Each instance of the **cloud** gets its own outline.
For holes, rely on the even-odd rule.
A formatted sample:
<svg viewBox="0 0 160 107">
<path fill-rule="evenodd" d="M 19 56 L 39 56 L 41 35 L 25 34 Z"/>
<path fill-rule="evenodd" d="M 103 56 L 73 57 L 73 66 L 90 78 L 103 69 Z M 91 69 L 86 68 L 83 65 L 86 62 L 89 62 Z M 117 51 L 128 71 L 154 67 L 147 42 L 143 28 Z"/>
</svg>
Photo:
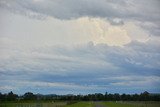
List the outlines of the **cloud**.
<svg viewBox="0 0 160 107">
<path fill-rule="evenodd" d="M 22 14 L 31 17 L 39 19 L 45 19 L 45 17 L 52 17 L 64 20 L 68 20 L 75 19 L 83 17 L 100 18 L 104 18 L 109 21 L 113 25 L 123 25 L 123 23 L 129 20 L 135 20 L 141 22 L 142 26 L 146 26 L 146 25 L 142 23 L 152 23 L 156 26 L 159 26 L 160 15 L 159 6 L 160 3 L 159 0 L 153 0 L 155 1 L 147 0 L 136 1 L 132 0 L 121 0 L 117 1 L 113 0 L 100 0 L 102 1 L 96 0 L 68 0 L 53 0 L 55 1 L 49 0 L 27 0 L 29 1 L 21 0 L 22 1 L 17 0 L 11 1 L 1 0 L 0 5 L 0 7 L 7 9 L 15 13 Z M 153 35 L 157 35 L 156 31 L 159 32 L 159 27 L 157 29 L 153 29 L 150 31 Z M 151 27 L 150 24 L 149 27 Z M 147 27 L 146 27 L 144 28 L 149 28 Z M 158 32 L 158 36 L 159 36 L 159 34 Z"/>
<path fill-rule="evenodd" d="M 0 86 L 0 90 L 2 91 L 3 90 L 8 90 L 6 91 L 13 90 L 15 89 L 15 87 L 7 86 L 2 85 L 4 86 Z"/>
<path fill-rule="evenodd" d="M 3 16 L 2 20 L 1 33 L 4 38 L 8 38 L 15 39 L 17 44 L 24 45 L 26 46 L 26 43 L 28 46 L 37 45 L 45 45 L 66 44 L 70 45 L 71 44 L 86 43 L 90 41 L 91 41 L 96 44 L 103 43 L 104 43 L 111 46 L 122 46 L 132 41 L 133 40 L 144 41 L 144 42 L 148 40 L 149 33 L 138 26 L 133 22 L 126 22 L 124 25 L 120 26 L 115 26 L 111 24 L 110 23 L 110 22 L 104 19 L 99 18 L 95 18 L 83 17 L 78 19 L 70 20 L 60 20 L 53 18 L 49 17 L 44 21 L 32 19 L 28 19 L 28 18 L 22 16 L 9 13 L 7 11 L 3 11 L 0 13 L 8 13 L 7 15 Z M 23 25 L 25 22 L 25 26 Z M 65 38 L 63 37 L 65 34 Z M 17 25 L 17 27 L 14 26 Z M 61 30 L 58 29 L 60 28 Z"/>
<path fill-rule="evenodd" d="M 130 17 L 137 18 L 145 18 L 146 15 L 149 16 L 144 12 L 146 8 L 147 9 L 149 13 L 155 12 L 158 13 L 159 11 L 157 10 L 159 2 L 158 0 L 152 1 L 143 1 L 145 0 L 140 1 L 136 1 L 130 0 L 132 1 L 127 1 L 121 0 L 117 2 L 118 1 L 102 0 L 101 1 L 95 0 L 86 0 L 88 1 L 82 0 L 78 1 L 72 0 L 62 1 L 64 0 L 55 0 L 53 1 L 49 0 L 45 1 L 41 0 L 35 1 L 36 0 L 22 1 L 17 1 L 19 0 L 12 1 L 8 1 L 2 0 L 1 2 L 1 6 L 7 8 L 12 9 L 15 11 L 25 12 L 29 11 L 51 16 L 58 18 L 65 19 L 70 19 L 75 18 L 88 16 L 95 17 L 116 17 L 120 18 L 121 17 L 123 18 L 127 16 L 127 17 L 132 18 Z M 158 19 L 158 14 L 154 16 L 152 16 L 152 15 L 145 19 Z M 155 7 L 156 5 L 156 9 Z"/>
<path fill-rule="evenodd" d="M 123 87 L 128 86 L 137 87 L 141 87 L 141 86 L 143 87 L 147 87 L 148 85 L 152 86 L 150 85 L 160 84 L 159 81 L 160 77 L 158 76 L 144 76 L 140 75 L 142 76 L 134 75 L 130 75 L 126 76 L 122 76 L 108 77 L 104 77 L 99 79 L 106 81 L 111 81 L 110 84 L 110 85 Z"/>
<path fill-rule="evenodd" d="M 111 19 L 107 19 L 110 21 L 111 25 L 124 25 L 124 23 L 122 19 L 116 18 L 113 19 L 112 17 Z"/>
<path fill-rule="evenodd" d="M 133 43 L 129 44 L 124 47 L 120 47 L 108 46 L 104 44 L 100 44 L 94 45 L 93 43 L 89 43 L 85 45 L 69 46 L 52 46 L 41 48 L 42 47 L 26 50 L 19 50 L 14 56 L 10 56 L 9 59 L 0 59 L 4 63 L 0 63 L 1 67 L 1 82 L 5 83 L 5 85 L 12 86 L 14 80 L 15 80 L 15 84 L 19 84 L 18 80 L 25 81 L 21 83 L 21 87 L 26 86 L 27 89 L 31 84 L 33 87 L 39 87 L 39 89 L 45 88 L 47 84 L 51 89 L 56 91 L 57 88 L 63 89 L 63 94 L 69 89 L 74 92 L 74 89 L 79 89 L 79 92 L 85 88 L 86 92 L 90 92 L 101 91 L 107 89 L 111 89 L 121 87 L 121 91 L 125 88 L 131 90 L 135 86 L 137 90 L 153 90 L 147 87 L 149 85 L 154 87 L 154 89 L 159 89 L 159 63 L 159 52 L 158 50 L 154 52 L 149 49 L 159 45 L 153 44 L 156 43 L 151 41 L 152 45 L 147 46 L 148 43 L 143 43 L 139 42 L 134 45 Z M 11 82 L 7 82 L 5 78 L 9 78 Z M 84 87 L 92 87 L 88 89 Z M 104 79 L 98 79 L 102 77 Z M 30 82 L 24 82 L 28 80 Z M 35 85 L 39 83 L 41 85 Z M 143 51 L 145 47 L 145 52 Z M 65 82 L 66 84 L 62 84 Z M 19 87 L 18 85 L 15 87 Z M 19 76 L 16 75 L 19 74 Z"/>
<path fill-rule="evenodd" d="M 111 0 L 65 0 L 30 0 L 26 1 L 12 0 L 8 1 L 2 0 L 0 2 L 0 13 L 2 14 L 0 17 L 0 86 L 1 84 L 0 90 L 4 92 L 7 90 L 14 90 L 19 93 L 22 93 L 27 90 L 37 92 L 37 86 L 40 92 L 45 93 L 59 92 L 60 93 L 79 93 L 83 91 L 84 93 L 101 92 L 108 90 L 112 92 L 117 92 L 117 88 L 121 92 L 138 92 L 146 90 L 153 92 L 159 92 L 160 89 L 159 84 L 160 68 L 159 70 L 160 62 L 160 53 L 159 48 L 160 44 L 159 33 L 159 9 L 158 5 L 159 1 L 145 1 Z"/>
<path fill-rule="evenodd" d="M 66 44 L 70 44 L 85 43 L 91 41 L 92 41 L 97 44 L 100 43 L 105 43 L 109 45 L 121 46 L 130 42 L 131 41 L 129 35 L 126 33 L 129 32 L 125 30 L 124 26 L 119 27 L 115 26 L 113 26 L 107 21 L 105 19 L 95 18 L 90 19 L 89 17 L 85 17 L 73 20 L 65 21 L 60 20 L 52 18 L 48 18 L 44 21 L 29 19 L 25 17 L 17 15 L 12 14 L 8 13 L 11 15 L 6 15 L 6 19 L 5 16 L 2 23 L 1 30 L 2 37 L 6 39 L 7 38 L 16 39 L 17 44 L 26 44 L 30 46 L 35 45 L 45 45 Z M 2 11 L 2 13 L 6 13 L 6 11 Z M 17 27 L 13 27 L 16 23 Z M 64 39 L 64 34 L 67 39 Z M 3 24 L 5 21 L 7 23 Z M 22 25 L 25 23 L 25 26 Z M 10 20 L 10 22 L 7 21 Z M 7 27 L 4 26 L 8 25 L 7 26 Z M 61 28 L 61 30 L 58 29 Z"/>
</svg>

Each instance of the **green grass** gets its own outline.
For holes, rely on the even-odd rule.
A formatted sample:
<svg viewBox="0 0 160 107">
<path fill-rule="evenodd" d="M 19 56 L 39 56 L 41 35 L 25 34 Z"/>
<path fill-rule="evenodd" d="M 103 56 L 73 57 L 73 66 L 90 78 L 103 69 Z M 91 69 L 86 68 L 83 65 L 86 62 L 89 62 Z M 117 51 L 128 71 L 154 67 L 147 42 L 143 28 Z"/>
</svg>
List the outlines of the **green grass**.
<svg viewBox="0 0 160 107">
<path fill-rule="evenodd" d="M 10 103 L 6 102 L 8 103 L 0 103 L 0 107 L 64 107 L 66 104 L 66 102 L 59 102 L 51 103 L 53 102 L 43 103 Z"/>
<path fill-rule="evenodd" d="M 104 102 L 93 102 L 89 101 L 91 102 L 79 102 L 67 105 L 67 102 L 42 102 L 38 103 L 32 102 L 26 102 L 18 103 L 8 102 L 4 103 L 0 102 L 0 107 L 95 107 L 95 104 L 98 103 L 101 105 L 101 104 L 105 106 L 103 107 L 160 107 L 160 102 L 144 102 L 136 101 L 138 102 L 133 101 L 121 102 L 108 102 L 110 101 Z"/>
<path fill-rule="evenodd" d="M 43 103 L 45 102 L 41 103 L 30 103 L 32 102 L 28 103 L 12 103 L 6 102 L 8 103 L 0 103 L 0 107 L 94 107 L 92 102 L 80 102 L 68 105 L 65 105 L 68 103 L 64 102 L 57 102 L 53 103 L 51 102 Z"/>
<path fill-rule="evenodd" d="M 94 107 L 94 104 L 91 102 L 77 102 L 79 103 L 75 103 L 70 105 L 66 105 L 65 107 Z"/>
<path fill-rule="evenodd" d="M 160 102 L 136 102 L 132 101 L 134 102 L 103 102 L 103 104 L 107 107 L 160 107 Z"/>
<path fill-rule="evenodd" d="M 160 102 L 152 101 L 142 102 L 144 101 L 139 102 L 141 101 L 134 102 L 136 101 L 133 102 L 134 101 L 129 102 L 125 102 L 133 105 L 136 107 L 160 107 Z"/>
<path fill-rule="evenodd" d="M 119 103 L 113 102 L 103 102 L 103 104 L 107 107 L 136 107 L 134 105 L 130 104 Z"/>
</svg>

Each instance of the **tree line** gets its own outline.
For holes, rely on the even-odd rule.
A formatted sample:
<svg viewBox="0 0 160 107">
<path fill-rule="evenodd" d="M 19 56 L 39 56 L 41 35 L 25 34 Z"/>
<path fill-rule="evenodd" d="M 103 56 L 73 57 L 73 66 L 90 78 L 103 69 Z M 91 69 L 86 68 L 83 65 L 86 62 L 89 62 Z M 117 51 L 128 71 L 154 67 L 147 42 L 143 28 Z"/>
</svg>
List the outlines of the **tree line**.
<svg viewBox="0 0 160 107">
<path fill-rule="evenodd" d="M 160 101 L 160 94 L 153 94 L 146 91 L 142 93 L 138 94 L 120 94 L 116 93 L 114 94 L 108 93 L 106 92 L 105 94 L 99 93 L 84 95 L 74 95 L 70 94 L 66 95 L 61 95 L 51 94 L 47 95 L 37 94 L 33 94 L 32 92 L 28 92 L 23 95 L 20 95 L 14 94 L 12 91 L 6 94 L 4 94 L 0 93 L 0 102 L 7 101 Z"/>
</svg>

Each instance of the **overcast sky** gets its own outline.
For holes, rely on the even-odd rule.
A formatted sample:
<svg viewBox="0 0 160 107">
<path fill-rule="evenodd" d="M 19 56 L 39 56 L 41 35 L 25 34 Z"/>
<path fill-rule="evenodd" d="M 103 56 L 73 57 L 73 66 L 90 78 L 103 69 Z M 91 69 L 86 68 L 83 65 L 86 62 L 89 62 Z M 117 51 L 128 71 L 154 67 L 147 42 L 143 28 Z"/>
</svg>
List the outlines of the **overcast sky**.
<svg viewBox="0 0 160 107">
<path fill-rule="evenodd" d="M 160 0 L 0 0 L 0 92 L 7 92 L 12 91 L 19 94 L 22 94 L 29 91 L 36 93 L 49 94 L 49 93 L 62 94 L 84 94 L 100 92 L 103 93 L 107 92 L 112 93 L 139 93 L 144 91 L 155 92 L 160 92 Z"/>
</svg>

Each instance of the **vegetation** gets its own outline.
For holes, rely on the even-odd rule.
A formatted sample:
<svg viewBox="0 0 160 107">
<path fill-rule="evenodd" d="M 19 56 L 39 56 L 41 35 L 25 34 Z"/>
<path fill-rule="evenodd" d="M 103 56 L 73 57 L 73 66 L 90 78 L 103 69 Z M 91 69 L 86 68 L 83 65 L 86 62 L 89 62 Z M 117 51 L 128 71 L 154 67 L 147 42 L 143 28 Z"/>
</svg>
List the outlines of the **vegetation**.
<svg viewBox="0 0 160 107">
<path fill-rule="evenodd" d="M 70 104 L 69 104 L 65 102 L 44 102 L 30 103 L 32 102 L 24 103 L 10 103 L 12 102 L 8 103 L 0 103 L 0 107 L 158 107 L 160 106 L 160 102 L 154 101 L 155 102 L 146 101 L 148 102 L 137 101 L 139 102 L 135 101 L 131 101 L 133 102 L 127 101 L 124 102 L 120 101 L 119 102 L 113 101 L 106 101 L 108 102 L 104 101 L 99 102 L 95 101 L 94 102 L 92 101 L 79 101 L 81 102 L 77 102 Z"/>
<path fill-rule="evenodd" d="M 93 107 L 95 105 L 91 102 L 77 102 L 79 103 L 75 103 L 70 105 L 64 106 L 67 107 Z"/>
<path fill-rule="evenodd" d="M 153 94 L 149 93 L 146 91 L 140 94 L 123 94 L 121 95 L 117 93 L 113 94 L 108 94 L 107 92 L 104 94 L 99 93 L 84 95 L 60 95 L 52 94 L 48 95 L 34 94 L 30 92 L 28 92 L 21 96 L 15 95 L 12 91 L 7 94 L 4 94 L 0 93 L 0 102 L 5 102 L 9 101 L 16 102 L 28 102 L 33 101 L 31 102 L 42 101 L 44 102 L 49 101 L 68 101 L 72 102 L 79 101 L 160 101 L 160 94 Z"/>
<path fill-rule="evenodd" d="M 121 95 L 117 93 L 113 94 L 108 94 L 107 92 L 104 94 L 99 93 L 84 95 L 60 95 L 52 94 L 48 95 L 36 94 L 31 93 L 33 92 L 28 92 L 23 95 L 19 96 L 11 91 L 10 93 L 4 94 L 0 93 L 0 107 L 159 107 L 160 103 L 160 94 L 153 94 L 146 92 L 146 91 L 140 94 L 121 94 Z"/>
<path fill-rule="evenodd" d="M 126 101 L 128 102 L 103 102 L 103 104 L 107 107 L 159 107 L 160 106 L 160 102 L 149 102 L 151 101 L 143 102 L 142 101 L 140 102 L 133 101 L 131 102 Z"/>
<path fill-rule="evenodd" d="M 122 103 L 112 102 L 104 102 L 104 105 L 110 107 L 136 107 L 134 105 L 126 103 Z"/>
<path fill-rule="evenodd" d="M 45 102 L 41 103 L 43 102 L 31 103 L 32 102 L 28 103 L 30 102 L 26 103 L 10 103 L 6 102 L 8 103 L 2 103 L 1 102 L 0 107 L 63 107 L 67 104 L 64 102 L 54 102 L 56 103 L 51 102 L 43 103 Z"/>
</svg>

